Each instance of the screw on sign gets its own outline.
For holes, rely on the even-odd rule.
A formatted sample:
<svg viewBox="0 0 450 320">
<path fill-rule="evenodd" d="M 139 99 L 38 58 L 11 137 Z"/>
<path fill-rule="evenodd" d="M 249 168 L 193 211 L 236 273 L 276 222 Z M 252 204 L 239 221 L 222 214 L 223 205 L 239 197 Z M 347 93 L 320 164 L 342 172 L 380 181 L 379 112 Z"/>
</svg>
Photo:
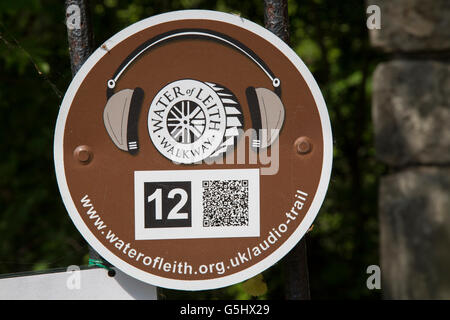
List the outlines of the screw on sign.
<svg viewBox="0 0 450 320">
<path fill-rule="evenodd" d="M 98 48 L 84 64 L 74 78 L 65 95 L 57 121 L 54 148 L 56 172 L 61 195 L 70 217 L 82 235 L 95 250 L 110 263 L 131 276 L 156 286 L 186 290 L 205 290 L 231 285 L 254 276 L 274 264 L 290 251 L 309 229 L 323 202 L 331 173 L 332 153 L 331 129 L 325 102 L 313 77 L 301 60 L 283 41 L 261 26 L 230 14 L 200 10 L 189 10 L 163 14 L 140 21 L 123 30 L 108 40 L 108 51 Z M 264 170 L 274 165 L 278 170 Z"/>
</svg>

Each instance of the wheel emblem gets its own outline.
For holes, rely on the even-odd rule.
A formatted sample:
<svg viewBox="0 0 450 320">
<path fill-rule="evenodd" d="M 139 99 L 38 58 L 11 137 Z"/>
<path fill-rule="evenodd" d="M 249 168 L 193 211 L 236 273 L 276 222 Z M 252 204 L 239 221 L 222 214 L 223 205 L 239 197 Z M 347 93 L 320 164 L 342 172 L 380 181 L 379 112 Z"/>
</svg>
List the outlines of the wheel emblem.
<svg viewBox="0 0 450 320">
<path fill-rule="evenodd" d="M 167 124 L 168 130 L 173 139 L 179 143 L 188 144 L 192 143 L 198 140 L 202 135 L 204 133 L 206 122 L 205 114 L 200 106 L 195 102 L 188 100 L 183 100 L 173 105 L 173 106 L 169 111 L 167 118 Z"/>
</svg>

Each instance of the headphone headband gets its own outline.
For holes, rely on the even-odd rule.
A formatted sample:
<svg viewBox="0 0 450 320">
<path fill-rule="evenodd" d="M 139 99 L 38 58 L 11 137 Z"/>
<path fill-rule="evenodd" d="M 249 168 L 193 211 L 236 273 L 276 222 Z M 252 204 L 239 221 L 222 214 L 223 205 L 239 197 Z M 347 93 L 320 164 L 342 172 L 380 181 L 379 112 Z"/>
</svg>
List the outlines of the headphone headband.
<svg viewBox="0 0 450 320">
<path fill-rule="evenodd" d="M 186 39 L 205 39 L 216 41 L 228 45 L 228 46 L 237 50 L 246 56 L 256 64 L 266 75 L 271 80 L 276 93 L 279 95 L 281 94 L 280 81 L 260 57 L 249 48 L 240 42 L 224 34 L 214 31 L 206 29 L 177 29 L 156 36 L 142 44 L 131 53 L 127 57 L 118 68 L 114 74 L 112 79 L 108 80 L 107 85 L 108 86 L 107 93 L 107 97 L 112 96 L 116 83 L 126 69 L 141 55 L 147 51 L 152 49 L 167 42 L 181 38 Z"/>
</svg>

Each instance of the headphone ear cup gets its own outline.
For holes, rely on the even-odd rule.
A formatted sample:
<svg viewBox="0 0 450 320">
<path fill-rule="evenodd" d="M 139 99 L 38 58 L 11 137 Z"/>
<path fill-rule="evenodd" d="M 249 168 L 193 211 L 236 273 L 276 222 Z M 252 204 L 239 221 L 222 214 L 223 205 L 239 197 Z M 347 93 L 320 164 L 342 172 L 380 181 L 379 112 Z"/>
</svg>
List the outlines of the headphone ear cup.
<svg viewBox="0 0 450 320">
<path fill-rule="evenodd" d="M 131 154 L 135 154 L 139 150 L 137 135 L 137 124 L 143 96 L 143 91 L 140 87 L 134 90 L 128 89 L 124 89 L 112 95 L 108 100 L 103 113 L 103 118 L 105 127 L 112 141 L 120 150 L 127 151 Z"/>
<path fill-rule="evenodd" d="M 129 111 L 128 115 L 127 134 L 128 152 L 133 155 L 139 151 L 138 134 L 138 121 L 144 95 L 144 90 L 138 87 L 133 91 L 133 94 L 131 98 Z"/>
<path fill-rule="evenodd" d="M 283 104 L 279 96 L 271 90 L 264 88 L 259 88 L 249 87 L 246 91 L 247 98 L 250 109 L 251 118 L 252 118 L 253 127 L 257 132 L 257 138 L 260 142 L 260 148 L 267 148 L 276 140 L 283 125 L 285 116 L 285 112 Z"/>
</svg>

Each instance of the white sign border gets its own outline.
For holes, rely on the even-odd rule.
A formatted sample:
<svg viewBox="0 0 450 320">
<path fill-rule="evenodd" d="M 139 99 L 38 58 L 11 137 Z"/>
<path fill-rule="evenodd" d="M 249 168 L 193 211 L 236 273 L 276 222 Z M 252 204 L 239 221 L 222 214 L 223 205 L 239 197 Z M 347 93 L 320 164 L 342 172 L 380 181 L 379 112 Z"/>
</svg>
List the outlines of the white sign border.
<svg viewBox="0 0 450 320">
<path fill-rule="evenodd" d="M 205 10 L 181 10 L 157 15 L 137 22 L 119 32 L 105 42 L 106 47 L 110 50 L 116 45 L 132 35 L 145 29 L 162 23 L 190 19 L 209 20 L 223 22 L 243 28 L 257 34 L 274 45 L 295 65 L 307 84 L 317 105 L 322 127 L 323 142 L 324 144 L 322 169 L 318 188 L 310 207 L 303 220 L 297 228 L 286 241 L 271 254 L 259 262 L 242 271 L 226 276 L 214 279 L 200 280 L 184 280 L 170 279 L 150 274 L 127 263 L 105 247 L 87 227 L 77 210 L 69 191 L 65 174 L 63 152 L 64 129 L 71 104 L 79 87 L 89 72 L 102 57 L 107 54 L 107 51 L 99 47 L 87 60 L 76 74 L 66 92 L 60 108 L 56 124 L 54 143 L 54 156 L 56 176 L 60 192 L 66 208 L 76 227 L 90 245 L 105 259 L 125 273 L 149 284 L 172 289 L 185 290 L 203 290 L 220 288 L 244 281 L 262 272 L 278 261 L 293 248 L 308 230 L 315 218 L 324 200 L 331 174 L 333 149 L 331 125 L 326 105 L 320 90 L 311 73 L 303 62 L 289 46 L 271 32 L 259 25 L 236 15 L 220 12 Z"/>
</svg>

